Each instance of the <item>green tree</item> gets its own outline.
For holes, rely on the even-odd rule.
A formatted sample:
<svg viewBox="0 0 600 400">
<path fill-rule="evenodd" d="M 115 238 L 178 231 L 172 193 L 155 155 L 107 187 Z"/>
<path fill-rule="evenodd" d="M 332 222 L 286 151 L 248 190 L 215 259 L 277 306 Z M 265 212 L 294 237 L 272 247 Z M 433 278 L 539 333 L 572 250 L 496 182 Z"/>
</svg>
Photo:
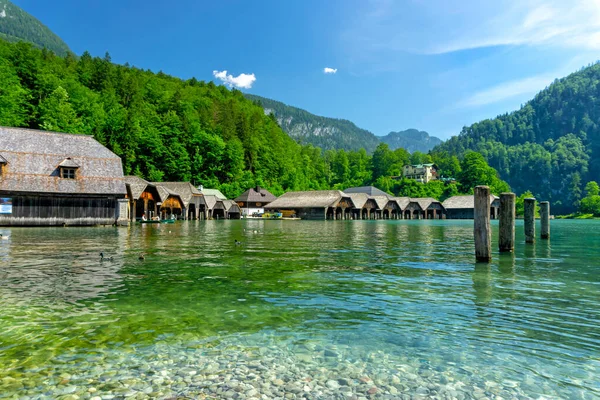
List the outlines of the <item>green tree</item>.
<svg viewBox="0 0 600 400">
<path fill-rule="evenodd" d="M 81 133 L 83 126 L 75 111 L 69 101 L 69 96 L 66 90 L 62 86 L 58 86 L 40 105 L 40 127 L 45 130 L 72 133 Z"/>
</svg>

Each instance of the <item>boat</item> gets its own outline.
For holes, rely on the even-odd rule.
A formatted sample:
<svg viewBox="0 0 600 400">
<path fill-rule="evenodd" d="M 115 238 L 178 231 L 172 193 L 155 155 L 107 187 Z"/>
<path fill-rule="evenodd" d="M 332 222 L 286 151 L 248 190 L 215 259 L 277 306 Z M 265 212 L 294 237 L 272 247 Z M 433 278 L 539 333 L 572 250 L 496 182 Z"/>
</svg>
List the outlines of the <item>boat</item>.
<svg viewBox="0 0 600 400">
<path fill-rule="evenodd" d="M 138 222 L 141 224 L 173 224 L 175 221 L 175 219 L 164 219 L 162 220 L 139 220 Z"/>
<path fill-rule="evenodd" d="M 282 219 L 283 214 L 279 212 L 275 212 L 273 213 L 264 213 L 262 216 L 263 219 Z"/>
</svg>

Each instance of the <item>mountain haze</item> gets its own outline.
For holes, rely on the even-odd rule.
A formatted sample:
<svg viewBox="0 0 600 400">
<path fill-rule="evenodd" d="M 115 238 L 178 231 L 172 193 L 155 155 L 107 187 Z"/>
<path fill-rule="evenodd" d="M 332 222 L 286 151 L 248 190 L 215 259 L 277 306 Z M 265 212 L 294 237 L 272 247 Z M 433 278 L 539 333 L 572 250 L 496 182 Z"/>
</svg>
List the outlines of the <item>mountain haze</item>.
<svg viewBox="0 0 600 400">
<path fill-rule="evenodd" d="M 518 194 L 530 189 L 539 200 L 550 200 L 556 213 L 574 211 L 579 204 L 586 182 L 600 179 L 600 64 L 597 63 L 556 81 L 517 111 L 479 122 L 464 128 L 461 133 L 435 148 L 434 151 L 443 151 L 461 157 L 470 150 L 480 152 Z"/>
<path fill-rule="evenodd" d="M 31 43 L 40 48 L 46 48 L 54 52 L 59 55 L 63 56 L 71 51 L 65 42 L 37 19 L 9 1 L 7 0 L 0 0 L 0 38 L 11 42 L 24 41 Z"/>
<path fill-rule="evenodd" d="M 379 139 L 372 133 L 358 127 L 353 123 L 347 120 L 323 117 L 312 114 L 302 109 L 290 106 L 281 102 L 250 94 L 244 94 L 249 99 L 259 103 L 265 110 L 265 114 L 273 113 L 282 129 L 290 136 L 302 144 L 311 144 L 326 150 L 334 149 L 357 150 L 364 148 L 368 153 L 372 153 L 379 143 Z"/>
<path fill-rule="evenodd" d="M 388 145 L 392 151 L 398 148 L 403 148 L 412 153 L 416 151 L 427 153 L 436 146 L 442 143 L 442 140 L 434 136 L 430 136 L 427 132 L 414 129 L 409 129 L 399 132 L 391 132 L 385 136 L 379 137 L 380 140 Z"/>
</svg>

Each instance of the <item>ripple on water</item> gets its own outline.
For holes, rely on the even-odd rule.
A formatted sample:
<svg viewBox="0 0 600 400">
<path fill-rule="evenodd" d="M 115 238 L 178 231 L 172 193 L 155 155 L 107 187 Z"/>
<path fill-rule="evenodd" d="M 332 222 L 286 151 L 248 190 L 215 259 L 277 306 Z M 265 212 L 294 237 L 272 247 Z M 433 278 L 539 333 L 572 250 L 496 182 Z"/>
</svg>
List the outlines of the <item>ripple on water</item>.
<svg viewBox="0 0 600 400">
<path fill-rule="evenodd" d="M 514 256 L 496 255 L 491 265 L 473 265 L 472 223 L 457 221 L 356 221 L 288 223 L 284 221 L 211 221 L 178 223 L 168 228 L 137 225 L 129 229 L 10 229 L 11 240 L 0 244 L 0 326 L 0 398 L 27 396 L 46 398 L 109 396 L 133 398 L 207 397 L 226 398 L 245 396 L 331 398 L 399 398 L 405 395 L 446 398 L 600 398 L 600 276 L 597 272 L 600 250 L 587 232 L 600 228 L 597 221 L 554 221 L 552 242 L 525 247 L 520 228 Z M 99 251 L 114 257 L 114 262 L 99 262 Z M 234 240 L 243 240 L 244 246 L 233 246 Z M 137 260 L 140 253 L 147 254 L 144 261 Z"/>
</svg>

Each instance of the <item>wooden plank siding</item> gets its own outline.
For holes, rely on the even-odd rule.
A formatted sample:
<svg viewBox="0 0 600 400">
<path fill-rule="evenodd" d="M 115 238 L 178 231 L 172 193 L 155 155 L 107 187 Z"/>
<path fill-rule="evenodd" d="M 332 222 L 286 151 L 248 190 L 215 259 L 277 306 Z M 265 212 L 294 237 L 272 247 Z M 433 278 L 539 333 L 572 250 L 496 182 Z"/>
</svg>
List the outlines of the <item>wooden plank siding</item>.
<svg viewBox="0 0 600 400">
<path fill-rule="evenodd" d="M 31 194 L 26 195 L 20 194 L 13 195 L 2 192 L 0 197 L 8 197 L 12 199 L 12 214 L 0 214 L 0 226 L 66 226 L 89 225 L 113 225 L 116 219 L 117 197 L 94 197 L 75 195 L 55 195 Z"/>
</svg>

